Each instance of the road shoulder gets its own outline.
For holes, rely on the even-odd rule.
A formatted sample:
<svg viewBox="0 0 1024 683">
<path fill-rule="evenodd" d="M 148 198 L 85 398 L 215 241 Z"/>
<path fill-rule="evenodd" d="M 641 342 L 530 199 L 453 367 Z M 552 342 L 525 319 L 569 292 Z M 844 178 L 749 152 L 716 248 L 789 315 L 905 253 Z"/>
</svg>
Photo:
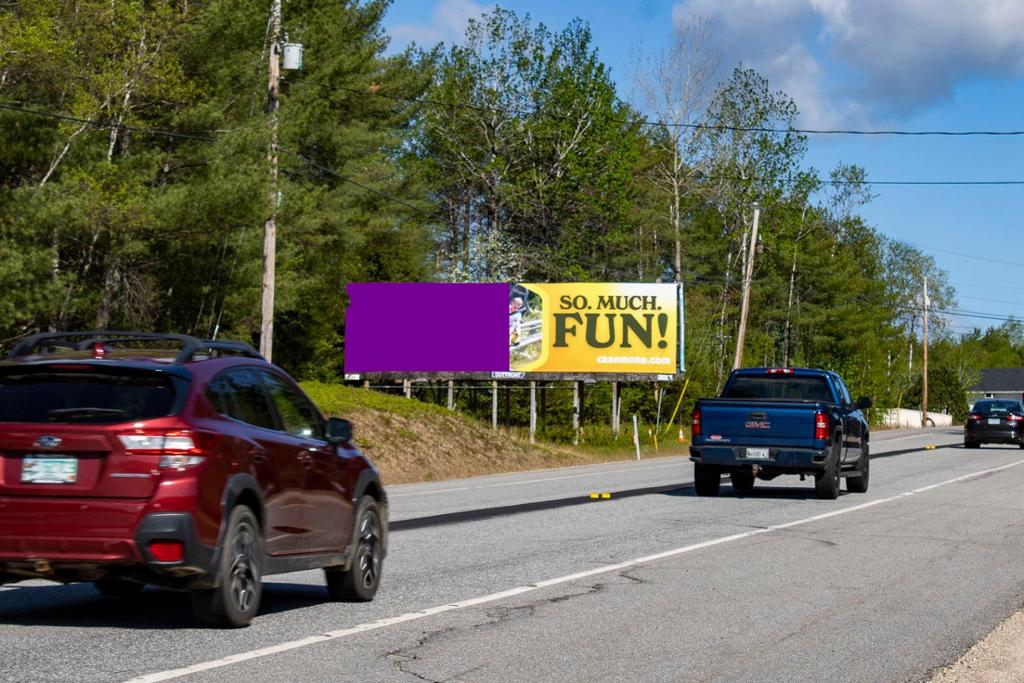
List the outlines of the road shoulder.
<svg viewBox="0 0 1024 683">
<path fill-rule="evenodd" d="M 1004 683 L 1024 681 L 1024 611 L 1019 611 L 1008 618 L 985 638 L 974 645 L 954 663 L 934 672 L 930 683 Z"/>
</svg>

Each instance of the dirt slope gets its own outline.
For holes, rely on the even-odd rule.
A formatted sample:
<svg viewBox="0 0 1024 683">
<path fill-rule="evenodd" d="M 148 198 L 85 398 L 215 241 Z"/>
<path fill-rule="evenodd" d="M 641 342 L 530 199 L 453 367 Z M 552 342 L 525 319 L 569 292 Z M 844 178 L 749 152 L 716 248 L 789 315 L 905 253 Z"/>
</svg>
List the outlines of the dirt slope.
<svg viewBox="0 0 1024 683">
<path fill-rule="evenodd" d="M 501 431 L 495 432 L 486 424 L 434 405 L 363 389 L 308 381 L 301 386 L 327 415 L 343 417 L 353 422 L 356 441 L 381 470 L 385 483 L 391 484 L 460 478 L 487 474 L 566 466 L 629 458 L 629 451 L 593 453 L 572 448 L 538 444 L 532 446 L 528 441 Z"/>
</svg>

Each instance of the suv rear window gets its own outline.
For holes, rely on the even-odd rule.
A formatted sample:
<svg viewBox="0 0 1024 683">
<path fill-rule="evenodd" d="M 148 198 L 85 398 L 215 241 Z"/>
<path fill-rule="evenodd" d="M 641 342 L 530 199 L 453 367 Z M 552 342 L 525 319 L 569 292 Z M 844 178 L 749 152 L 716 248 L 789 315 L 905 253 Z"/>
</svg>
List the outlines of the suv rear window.
<svg viewBox="0 0 1024 683">
<path fill-rule="evenodd" d="M 161 373 L 130 371 L 121 371 L 111 368 L 80 370 L 57 370 L 37 368 L 19 368 L 0 372 L 0 422 L 29 423 L 70 423 L 109 424 L 168 416 L 174 408 L 176 393 L 171 377 Z"/>
<path fill-rule="evenodd" d="M 736 376 L 725 389 L 721 397 L 736 399 L 774 399 L 830 402 L 834 400 L 824 377 L 796 377 L 783 375 L 760 376 Z"/>
</svg>

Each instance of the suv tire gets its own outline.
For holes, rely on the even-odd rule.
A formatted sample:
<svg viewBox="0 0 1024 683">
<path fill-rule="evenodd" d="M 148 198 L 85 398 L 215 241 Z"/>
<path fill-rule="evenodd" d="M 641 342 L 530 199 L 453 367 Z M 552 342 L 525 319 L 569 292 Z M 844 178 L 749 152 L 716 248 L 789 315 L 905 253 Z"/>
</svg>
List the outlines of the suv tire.
<svg viewBox="0 0 1024 683">
<path fill-rule="evenodd" d="M 837 447 L 833 452 L 828 461 L 826 468 L 815 474 L 815 484 L 816 494 L 819 499 L 834 499 L 838 498 L 840 491 L 839 454 Z"/>
<path fill-rule="evenodd" d="M 367 602 L 373 599 L 378 589 L 382 570 L 384 547 L 383 528 L 379 505 L 375 499 L 369 496 L 363 496 L 356 507 L 356 523 L 354 529 L 350 567 L 332 567 L 324 569 L 329 597 L 334 601 L 355 602 Z"/>
<path fill-rule="evenodd" d="M 716 467 L 711 466 L 700 463 L 695 463 L 694 468 L 695 489 L 698 496 L 706 496 L 713 497 L 719 494 L 721 479 L 721 474 Z"/>
<path fill-rule="evenodd" d="M 213 589 L 192 590 L 191 595 L 193 611 L 196 619 L 207 625 L 219 627 L 236 628 L 247 626 L 258 610 L 262 591 L 261 575 L 262 547 L 260 527 L 252 510 L 248 506 L 240 505 L 231 510 L 217 568 L 216 585 Z"/>
<path fill-rule="evenodd" d="M 94 586 L 103 596 L 123 598 L 131 597 L 137 595 L 145 588 L 143 583 L 117 578 L 103 578 L 94 582 Z"/>
</svg>

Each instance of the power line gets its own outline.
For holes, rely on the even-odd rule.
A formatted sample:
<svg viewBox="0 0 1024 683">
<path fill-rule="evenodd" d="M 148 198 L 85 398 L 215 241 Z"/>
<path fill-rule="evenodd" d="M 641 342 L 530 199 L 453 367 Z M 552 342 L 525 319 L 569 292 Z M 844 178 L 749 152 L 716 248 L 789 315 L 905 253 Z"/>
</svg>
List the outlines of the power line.
<svg viewBox="0 0 1024 683">
<path fill-rule="evenodd" d="M 737 132 L 752 132 L 780 134 L 837 135 L 872 136 L 903 136 L 922 137 L 926 136 L 965 137 L 991 136 L 1000 137 L 1024 136 L 1024 130 L 997 131 L 993 130 L 967 130 L 963 131 L 943 130 L 922 130 L 918 131 L 893 129 L 869 130 L 845 129 L 778 128 L 759 126 L 733 126 L 721 124 L 699 123 L 664 122 L 640 118 L 634 120 L 618 118 L 614 120 L 624 123 L 633 123 L 638 125 Z M 338 90 L 418 104 L 464 109 L 482 112 L 514 113 L 518 114 L 538 112 L 522 109 L 476 105 L 464 102 L 447 102 L 431 99 L 394 95 L 375 89 L 362 89 L 340 86 L 333 86 Z"/>
<path fill-rule="evenodd" d="M 939 248 L 926 246 L 909 242 L 904 243 L 915 248 L 947 254 L 975 260 L 1000 264 L 1018 268 L 1024 268 L 1024 264 L 995 259 L 973 255 L 963 253 Z"/>
<path fill-rule="evenodd" d="M 282 147 L 278 147 L 279 151 L 296 157 L 311 167 L 338 179 L 370 192 L 390 201 L 401 205 L 424 217 L 431 218 L 430 214 L 416 206 L 407 202 L 404 200 L 372 187 L 365 185 L 346 176 L 333 169 L 320 164 L 300 153 Z"/>
<path fill-rule="evenodd" d="M 982 301 L 990 303 L 999 303 L 1013 305 L 1020 305 L 1023 303 L 1020 301 L 1011 301 L 994 299 L 979 297 L 975 297 L 964 295 L 959 295 L 961 298 Z"/>
<path fill-rule="evenodd" d="M 213 142 L 217 139 L 210 134 L 229 132 L 220 130 L 193 133 L 100 121 L 44 110 L 32 109 L 9 103 L 0 103 L 0 109 L 59 120 L 80 123 L 99 129 L 114 129 L 157 136 Z M 859 181 L 849 180 L 817 179 L 818 184 L 841 186 L 1017 186 L 1024 185 L 1024 180 L 863 180 Z M 373 94 L 400 100 L 448 106 L 459 106 L 482 111 L 500 111 L 472 105 L 451 105 L 431 100 L 383 95 L 378 92 L 364 91 L 340 86 L 338 89 L 363 94 Z M 734 130 L 776 132 L 809 132 L 801 129 L 763 129 L 704 125 L 699 127 Z M 726 182 L 749 183 L 761 180 L 755 177 L 747 178 L 734 177 L 706 176 L 703 180 L 713 182 Z M 379 192 L 371 188 L 363 186 L 349 178 L 331 171 L 340 179 L 372 192 Z M 400 199 L 384 194 L 388 198 L 401 203 Z M 642 120 L 638 123 L 654 125 L 656 123 Z M 861 131 L 865 135 L 871 132 Z"/>
<path fill-rule="evenodd" d="M 880 180 L 849 180 L 815 179 L 815 182 L 826 185 L 849 186 L 879 185 L 884 186 L 1011 186 L 1024 185 L 1024 180 Z M 748 178 L 734 177 L 705 176 L 700 179 L 715 182 L 736 182 L 751 183 L 762 179 L 755 177 Z M 784 181 L 791 183 L 796 181 L 791 178 Z"/>
<path fill-rule="evenodd" d="M 983 312 L 969 311 L 961 309 L 947 309 L 929 308 L 929 312 L 959 317 L 970 317 L 987 320 L 1002 321 L 1020 321 L 1021 318 L 1013 316 L 1005 316 L 997 314 Z M 898 307 L 902 310 L 916 312 L 924 312 L 925 308 L 918 306 L 907 306 Z"/>
<path fill-rule="evenodd" d="M 44 110 L 32 109 L 9 103 L 0 103 L 0 109 L 8 110 L 43 117 L 85 124 L 98 129 L 108 129 L 113 128 L 126 131 L 176 138 L 193 139 L 212 142 L 216 139 L 209 135 L 127 125 L 88 119 Z"/>
</svg>

